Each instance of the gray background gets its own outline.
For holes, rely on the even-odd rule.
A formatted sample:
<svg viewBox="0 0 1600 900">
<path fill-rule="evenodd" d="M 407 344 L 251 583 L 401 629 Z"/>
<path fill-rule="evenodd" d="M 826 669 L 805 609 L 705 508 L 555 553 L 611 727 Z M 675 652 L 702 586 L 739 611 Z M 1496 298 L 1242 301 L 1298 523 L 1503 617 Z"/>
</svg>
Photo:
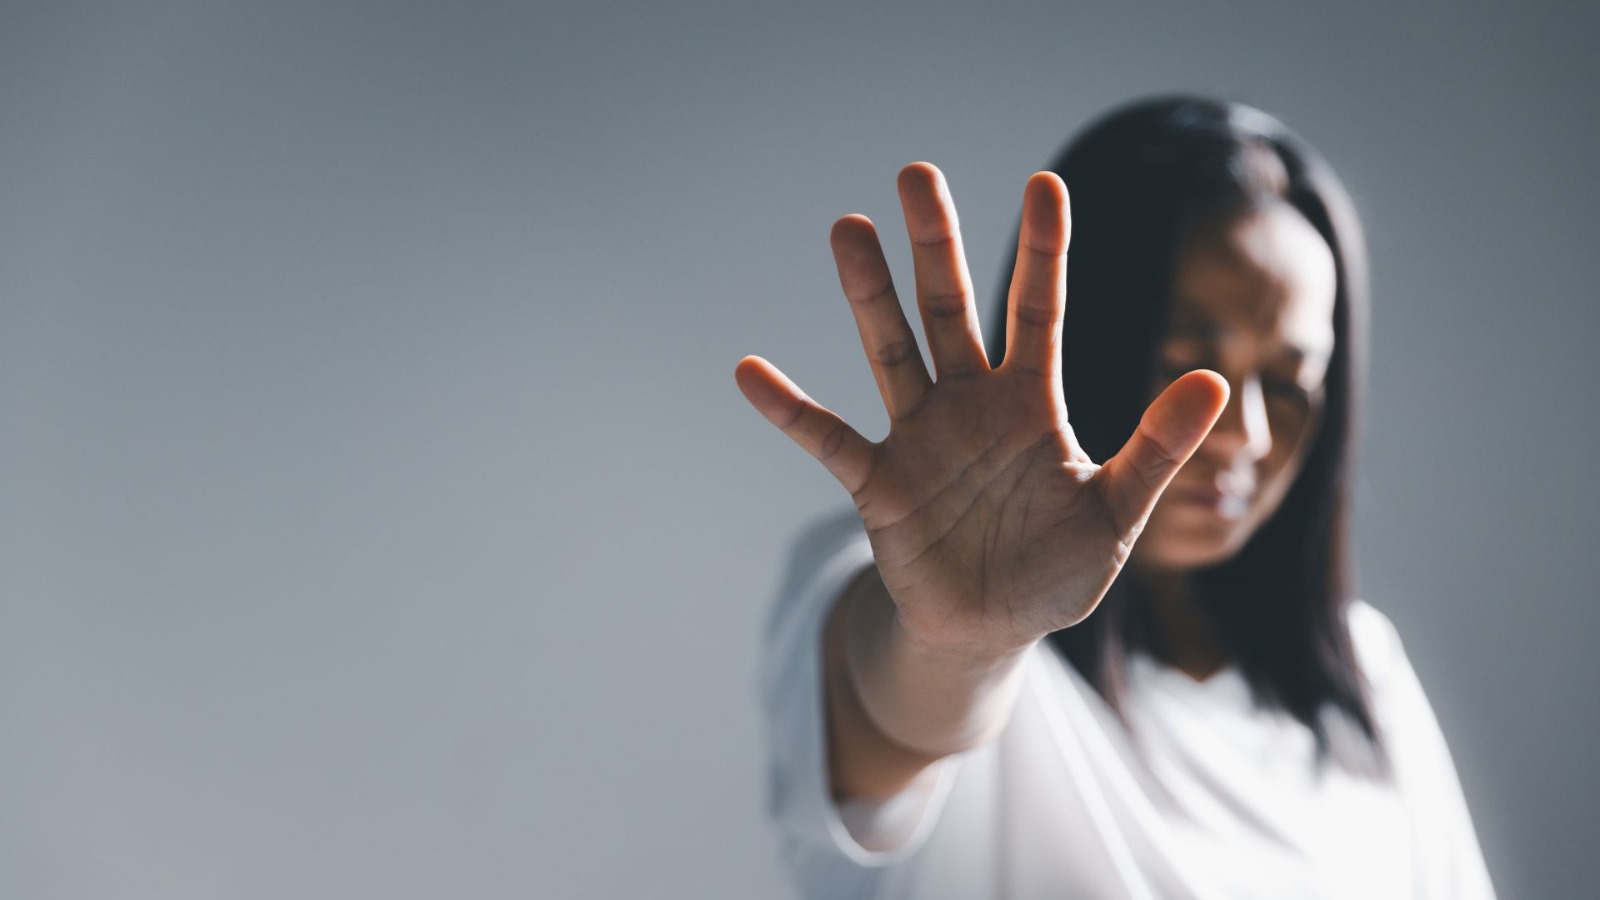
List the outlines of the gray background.
<svg viewBox="0 0 1600 900">
<path fill-rule="evenodd" d="M 741 354 L 763 353 L 874 437 L 885 424 L 825 247 L 830 220 L 855 210 L 881 221 L 898 271 L 907 271 L 892 178 L 908 160 L 935 160 L 951 179 L 986 305 L 1026 177 L 1095 112 L 1151 90 L 1212 91 L 1275 111 L 1325 151 L 1348 180 L 1370 229 L 1376 289 L 1374 383 L 1360 496 L 1366 595 L 1396 621 L 1450 740 L 1490 866 L 1504 897 L 1576 897 L 1588 891 L 1600 796 L 1594 471 L 1597 204 L 1596 13 L 1530 2 L 1511 10 L 1392 10 L 1380 3 L 1229 7 L 874 6 L 373 4 L 212 3 L 0 6 L 0 895 L 18 898 L 767 897 L 786 890 L 761 813 L 762 752 L 754 685 L 760 629 L 787 539 L 806 518 L 847 501 L 825 473 L 744 405 L 730 374 Z"/>
</svg>

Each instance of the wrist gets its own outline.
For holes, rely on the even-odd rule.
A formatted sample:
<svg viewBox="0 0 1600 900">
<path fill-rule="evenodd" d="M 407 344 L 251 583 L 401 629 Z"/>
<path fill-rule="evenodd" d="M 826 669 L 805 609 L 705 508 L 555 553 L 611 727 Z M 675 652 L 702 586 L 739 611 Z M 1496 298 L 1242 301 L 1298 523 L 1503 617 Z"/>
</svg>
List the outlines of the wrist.
<svg viewBox="0 0 1600 900">
<path fill-rule="evenodd" d="M 926 641 L 904 626 L 894 604 L 874 572 L 868 573 L 846 599 L 842 662 L 847 683 L 870 722 L 892 743 L 934 759 L 972 748 L 997 735 L 1007 720 L 1021 680 L 1022 663 L 1033 642 L 1020 647 L 994 648 Z"/>
<path fill-rule="evenodd" d="M 979 671 L 1005 665 L 1022 656 L 1044 636 L 1027 637 L 1010 636 L 1002 641 L 981 633 L 977 628 L 941 623 L 944 627 L 915 622 L 904 614 L 902 605 L 895 600 L 877 571 L 873 569 L 860 585 L 860 601 L 880 620 L 873 623 L 898 650 L 924 658 L 937 665 L 971 671 Z"/>
<path fill-rule="evenodd" d="M 895 652 L 923 660 L 929 664 L 952 670 L 979 673 L 1009 666 L 1024 656 L 1031 647 L 1038 642 L 1038 638 L 1017 643 L 997 644 L 931 635 L 908 625 L 898 608 L 891 603 L 885 617 L 886 640 Z"/>
</svg>

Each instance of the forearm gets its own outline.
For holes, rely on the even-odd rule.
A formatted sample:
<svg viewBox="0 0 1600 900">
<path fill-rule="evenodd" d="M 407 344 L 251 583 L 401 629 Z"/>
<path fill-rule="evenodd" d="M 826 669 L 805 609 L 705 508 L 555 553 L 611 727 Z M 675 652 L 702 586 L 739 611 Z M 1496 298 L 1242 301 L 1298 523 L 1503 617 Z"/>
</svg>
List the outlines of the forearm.
<svg viewBox="0 0 1600 900">
<path fill-rule="evenodd" d="M 941 758 L 978 746 L 996 736 L 1009 718 L 1020 683 L 1025 649 L 995 657 L 957 654 L 917 644 L 898 625 L 895 608 L 876 573 L 870 568 L 844 591 L 831 612 L 823 635 L 831 782 L 834 796 L 884 798 L 902 791 Z"/>
</svg>

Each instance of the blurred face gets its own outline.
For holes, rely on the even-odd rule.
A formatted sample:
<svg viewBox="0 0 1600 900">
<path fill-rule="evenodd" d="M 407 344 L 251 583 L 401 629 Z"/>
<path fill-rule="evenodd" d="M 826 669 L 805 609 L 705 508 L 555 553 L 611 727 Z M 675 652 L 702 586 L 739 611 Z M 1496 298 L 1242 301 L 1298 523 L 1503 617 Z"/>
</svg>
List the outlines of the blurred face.
<svg viewBox="0 0 1600 900">
<path fill-rule="evenodd" d="M 1298 473 L 1320 423 L 1326 372 L 1335 341 L 1333 314 L 1336 277 L 1331 248 L 1294 208 L 1279 203 L 1247 214 L 1190 238 L 1177 259 L 1171 321 L 1158 353 L 1157 392 L 1186 371 L 1204 367 L 1220 373 L 1232 387 L 1228 405 L 1208 437 L 1163 494 L 1135 548 L 1135 560 L 1144 567 L 1182 570 L 1220 562 L 1233 555 L 1277 508 Z"/>
</svg>

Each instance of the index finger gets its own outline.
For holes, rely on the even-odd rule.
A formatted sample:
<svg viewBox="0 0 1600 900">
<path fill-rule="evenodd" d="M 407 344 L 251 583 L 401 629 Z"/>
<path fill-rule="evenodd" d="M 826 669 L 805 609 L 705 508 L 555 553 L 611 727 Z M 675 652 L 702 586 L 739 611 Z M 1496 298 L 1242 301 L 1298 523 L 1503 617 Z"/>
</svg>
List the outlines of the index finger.
<svg viewBox="0 0 1600 900">
<path fill-rule="evenodd" d="M 969 374 L 988 370 L 954 204 L 942 173 L 930 163 L 920 162 L 907 165 L 899 175 L 898 184 L 914 261 L 917 300 L 937 376 Z"/>
<path fill-rule="evenodd" d="M 915 408 L 927 391 L 931 383 L 914 335 L 901 308 L 874 226 L 865 216 L 849 215 L 835 221 L 830 238 L 843 290 L 850 304 L 881 395 L 892 419 L 899 420 Z"/>
</svg>

